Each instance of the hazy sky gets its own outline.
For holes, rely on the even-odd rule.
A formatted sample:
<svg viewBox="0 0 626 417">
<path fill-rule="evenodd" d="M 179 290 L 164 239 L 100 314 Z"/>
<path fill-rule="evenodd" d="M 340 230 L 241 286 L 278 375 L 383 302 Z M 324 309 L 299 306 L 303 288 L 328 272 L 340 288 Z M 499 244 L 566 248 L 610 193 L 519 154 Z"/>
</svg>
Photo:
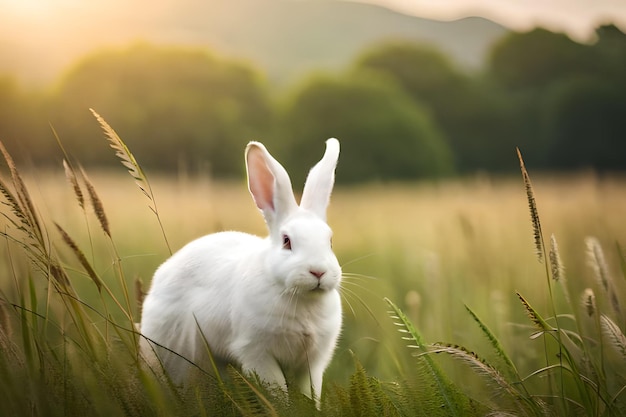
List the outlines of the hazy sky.
<svg viewBox="0 0 626 417">
<path fill-rule="evenodd" d="M 552 30 L 566 32 L 573 38 L 579 40 L 589 40 L 595 27 L 608 20 L 616 22 L 622 29 L 626 31 L 626 0 L 353 0 L 382 5 L 406 13 L 426 17 L 445 19 L 452 19 L 469 16 L 480 16 L 485 17 L 517 30 L 526 30 L 538 25 L 547 27 Z"/>
<path fill-rule="evenodd" d="M 181 10 L 192 10 L 200 4 L 214 5 L 218 11 L 225 0 L 0 0 L 0 71 L 20 71 L 25 78 L 36 79 L 58 72 L 78 57 L 100 46 L 122 45 L 132 40 L 146 38 L 157 42 L 168 16 L 180 15 Z M 581 41 L 590 40 L 594 28 L 610 19 L 626 31 L 626 0 L 344 0 L 367 2 L 381 5 L 406 13 L 428 18 L 450 20 L 468 16 L 482 16 L 514 29 L 525 30 L 538 24 L 554 31 L 565 31 L 573 38 Z M 257 3 L 265 0 L 242 0 Z M 296 1 L 317 1 L 313 0 L 291 0 Z"/>
<path fill-rule="evenodd" d="M 537 24 L 547 26 L 552 29 L 567 31 L 575 39 L 588 39 L 594 27 L 610 18 L 618 22 L 622 28 L 626 28 L 626 0 L 347 0 L 366 2 L 382 5 L 399 11 L 424 17 L 451 19 L 474 15 L 486 17 L 514 28 L 527 29 Z M 170 12 L 181 5 L 193 4 L 193 1 L 163 0 L 156 1 L 142 0 L 0 0 L 0 35 L 3 26 L 22 21 L 28 25 L 35 24 L 49 25 L 52 20 L 62 19 L 65 26 L 70 19 L 72 25 L 81 25 L 81 19 L 92 19 L 96 17 L 102 22 L 109 18 L 117 22 L 121 16 L 141 21 L 146 21 Z M 256 2 L 264 0 L 248 0 Z"/>
</svg>

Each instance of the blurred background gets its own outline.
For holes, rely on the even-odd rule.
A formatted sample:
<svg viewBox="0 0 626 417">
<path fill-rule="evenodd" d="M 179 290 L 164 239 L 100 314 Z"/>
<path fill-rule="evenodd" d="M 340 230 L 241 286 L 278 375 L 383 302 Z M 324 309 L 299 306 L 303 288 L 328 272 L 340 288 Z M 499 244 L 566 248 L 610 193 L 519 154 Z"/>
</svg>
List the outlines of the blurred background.
<svg viewBox="0 0 626 417">
<path fill-rule="evenodd" d="M 549 315 L 544 266 L 535 259 L 526 199 L 514 148 L 519 147 L 533 178 L 546 242 L 552 232 L 559 240 L 571 298 L 566 311 L 580 309 L 579 296 L 587 286 L 602 292 L 586 262 L 585 236 L 595 235 L 604 246 L 613 275 L 619 273 L 623 256 L 614 243 L 625 238 L 626 186 L 622 173 L 626 168 L 626 3 L 622 0 L 383 0 L 351 1 L 313 0 L 0 0 L 0 137 L 37 191 L 38 212 L 68 229 L 102 277 L 114 283 L 114 262 L 121 256 L 127 281 L 142 282 L 145 291 L 155 268 L 170 255 L 147 201 L 127 176 L 88 109 L 93 107 L 120 135 L 151 178 L 164 228 L 174 251 L 198 235 L 223 230 L 243 230 L 263 235 L 266 229 L 244 186 L 243 148 L 249 140 L 261 140 L 288 170 L 298 193 L 309 168 L 322 156 L 324 139 L 339 137 L 342 149 L 329 221 L 335 232 L 334 247 L 346 273 L 343 286 L 345 329 L 330 375 L 341 382 L 351 375 L 353 351 L 374 375 L 393 376 L 403 373 L 410 358 L 388 317 L 385 295 L 402 307 L 430 341 L 449 341 L 479 349 L 486 342 L 463 308 L 466 303 L 495 330 L 520 368 L 530 373 L 546 360 L 530 348 L 528 321 L 514 291 L 521 291 L 544 315 Z M 70 157 L 88 170 L 104 204 L 118 248 L 113 255 L 109 242 L 91 238 L 98 226 L 92 215 L 87 223 L 63 175 L 61 150 L 50 126 L 55 129 Z M 70 270 L 87 299 L 98 300 L 96 290 L 79 267 Z M 0 263 L 2 276 L 29 275 L 29 262 L 12 271 L 14 248 Z M 68 264 L 76 263 L 71 253 L 58 249 Z M 56 247 L 66 248 L 58 235 L 53 236 Z M 618 281 L 623 296 L 626 280 Z"/>
<path fill-rule="evenodd" d="M 338 182 L 356 182 L 397 179 L 406 180 L 516 169 L 514 149 L 520 146 L 530 167 L 551 171 L 589 169 L 599 172 L 625 169 L 626 138 L 626 5 L 620 1 L 516 1 L 460 0 L 434 1 L 224 0 L 144 1 L 0 0 L 0 138 L 17 157 L 37 165 L 58 164 L 61 155 L 50 130 L 50 123 L 76 158 L 86 165 L 104 166 L 117 163 L 100 137 L 88 109 L 93 107 L 119 132 L 145 168 L 167 172 L 203 173 L 217 178 L 242 176 L 241 149 L 248 140 L 264 140 L 289 167 L 310 166 L 322 141 L 334 135 L 342 140 L 344 150 Z M 293 182 L 303 182 L 303 172 Z"/>
</svg>

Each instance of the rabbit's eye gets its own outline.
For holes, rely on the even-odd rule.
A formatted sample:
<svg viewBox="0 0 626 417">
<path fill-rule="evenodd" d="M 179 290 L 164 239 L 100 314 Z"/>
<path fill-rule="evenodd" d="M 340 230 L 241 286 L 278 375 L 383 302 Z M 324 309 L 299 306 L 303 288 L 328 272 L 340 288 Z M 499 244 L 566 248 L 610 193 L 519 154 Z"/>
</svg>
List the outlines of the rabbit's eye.
<svg viewBox="0 0 626 417">
<path fill-rule="evenodd" d="M 286 235 L 284 235 L 283 238 L 283 249 L 290 250 L 291 250 L 291 243 L 290 238 Z"/>
</svg>

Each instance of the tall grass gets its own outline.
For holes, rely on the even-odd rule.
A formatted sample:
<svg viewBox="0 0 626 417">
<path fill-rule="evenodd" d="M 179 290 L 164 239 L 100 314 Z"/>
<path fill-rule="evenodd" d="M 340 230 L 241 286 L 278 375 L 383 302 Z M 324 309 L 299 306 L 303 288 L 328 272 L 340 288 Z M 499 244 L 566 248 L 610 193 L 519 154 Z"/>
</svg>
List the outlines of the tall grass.
<svg viewBox="0 0 626 417">
<path fill-rule="evenodd" d="M 0 180 L 3 208 L 0 295 L 0 402 L 4 415 L 402 415 L 578 415 L 605 416 L 626 414 L 626 349 L 624 299 L 626 264 L 620 245 L 606 252 L 601 242 L 626 232 L 620 217 L 626 207 L 621 181 L 599 183 L 587 177 L 556 182 L 541 181 L 538 194 L 520 156 L 523 181 L 514 186 L 486 179 L 444 184 L 337 189 L 331 205 L 330 222 L 335 231 L 335 247 L 345 272 L 342 291 L 345 307 L 345 325 L 341 342 L 326 378 L 321 412 L 310 400 L 293 391 L 287 397 L 271 392 L 232 367 L 219 373 L 199 368 L 191 384 L 177 388 L 158 370 L 149 367 L 137 348 L 141 336 L 137 331 L 142 295 L 156 266 L 185 242 L 199 235 L 225 229 L 237 229 L 264 234 L 264 226 L 243 186 L 182 178 L 177 181 L 158 177 L 151 184 L 134 155 L 104 119 L 93 112 L 107 139 L 140 188 L 114 174 L 88 173 L 67 153 L 58 137 L 64 158 L 57 173 L 22 173 L 4 147 L 0 148 L 7 169 L 6 180 Z M 524 204 L 531 210 L 530 228 L 525 218 Z M 601 239 L 590 237 L 595 229 Z M 544 234 L 545 225 L 555 226 Z"/>
</svg>

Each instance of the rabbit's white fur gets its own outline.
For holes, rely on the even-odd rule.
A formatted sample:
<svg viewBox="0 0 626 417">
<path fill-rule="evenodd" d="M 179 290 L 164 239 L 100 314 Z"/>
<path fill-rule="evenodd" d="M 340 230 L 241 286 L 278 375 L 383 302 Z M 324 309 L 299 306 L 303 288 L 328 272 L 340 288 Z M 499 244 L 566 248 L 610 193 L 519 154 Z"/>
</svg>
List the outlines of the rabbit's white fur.
<svg viewBox="0 0 626 417">
<path fill-rule="evenodd" d="M 216 359 L 240 365 L 245 373 L 258 375 L 264 382 L 286 388 L 285 373 L 291 376 L 303 393 L 320 401 L 323 374 L 331 359 L 341 329 L 342 317 L 339 289 L 341 269 L 331 247 L 331 230 L 326 223 L 326 211 L 334 182 L 334 173 L 339 153 L 339 142 L 335 139 L 328 139 L 324 158 L 309 172 L 300 207 L 296 204 L 288 175 L 282 166 L 270 155 L 262 144 L 252 141 L 245 150 L 249 189 L 258 208 L 263 212 L 270 234 L 263 238 L 239 232 L 222 232 L 202 237 L 188 244 L 166 261 L 155 273 L 150 290 L 144 301 L 141 326 L 143 354 L 147 357 L 157 354 L 165 369 L 175 382 L 183 383 L 190 365 L 183 357 L 195 363 L 205 364 L 208 356 L 204 338 L 208 341 L 211 353 Z"/>
</svg>

